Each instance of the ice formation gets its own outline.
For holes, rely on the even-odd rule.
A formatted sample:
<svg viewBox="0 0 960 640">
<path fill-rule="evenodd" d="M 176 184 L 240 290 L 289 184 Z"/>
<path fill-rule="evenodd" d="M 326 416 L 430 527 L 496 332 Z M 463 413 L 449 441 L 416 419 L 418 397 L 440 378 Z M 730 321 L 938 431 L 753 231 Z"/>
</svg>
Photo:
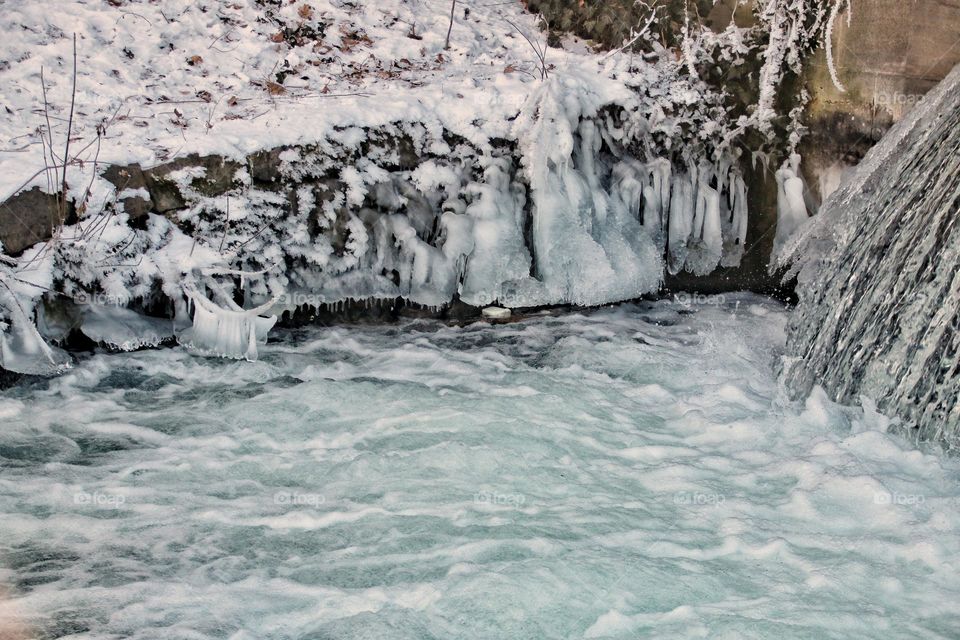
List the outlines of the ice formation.
<svg viewBox="0 0 960 640">
<path fill-rule="evenodd" d="M 266 342 L 267 334 L 276 322 L 276 316 L 264 316 L 273 303 L 252 309 L 242 309 L 225 296 L 221 296 L 227 301 L 227 308 L 222 307 L 212 301 L 191 285 L 184 288 L 189 299 L 193 304 L 192 327 L 183 331 L 178 337 L 180 343 L 202 354 L 255 361 L 258 357 L 258 345 Z"/>
<path fill-rule="evenodd" d="M 70 358 L 63 351 L 48 344 L 40 334 L 34 322 L 34 309 L 42 293 L 51 287 L 51 253 L 41 244 L 25 251 L 21 258 L 0 260 L 0 367 L 13 372 L 37 375 L 49 375 L 59 373 L 70 366 Z"/>
<path fill-rule="evenodd" d="M 20 373 L 38 375 L 48 375 L 58 373 L 69 366 L 69 357 L 60 350 L 47 344 L 36 328 L 32 318 L 17 302 L 9 300 L 10 296 L 0 292 L 0 304 L 8 305 L 12 317 L 0 327 L 0 367 L 7 370 Z"/>
<path fill-rule="evenodd" d="M 842 9 L 846 9 L 850 21 L 850 0 L 756 0 L 756 14 L 759 21 L 764 24 L 769 35 L 760 72 L 760 92 L 755 117 L 761 130 L 772 133 L 772 121 L 777 114 L 776 105 L 777 93 L 785 73 L 789 70 L 799 75 L 805 54 L 822 41 L 826 49 L 830 76 L 839 91 L 843 91 L 833 60 L 831 37 L 833 26 Z"/>
<path fill-rule="evenodd" d="M 783 249 L 782 262 L 794 260 L 793 274 L 799 272 L 799 305 L 792 317 L 785 377 L 791 388 L 801 396 L 818 383 L 842 402 L 856 402 L 861 395 L 872 398 L 882 411 L 899 416 L 918 438 L 941 441 L 953 449 L 960 444 L 960 262 L 960 73 L 959 66 L 869 153 L 856 171 L 827 201 L 819 214 Z"/>
<path fill-rule="evenodd" d="M 149 317 L 124 307 L 91 303 L 83 307 L 83 317 L 80 329 L 82 333 L 92 340 L 123 351 L 135 350 L 143 347 L 156 346 L 173 337 L 174 329 L 172 320 Z"/>
<path fill-rule="evenodd" d="M 545 289 L 547 302 L 568 302 L 580 305 L 589 305 L 632 298 L 654 290 L 659 286 L 662 269 L 662 261 L 650 235 L 643 230 L 637 211 L 631 211 L 601 186 L 603 166 L 597 160 L 601 145 L 601 132 L 591 118 L 602 103 L 584 88 L 588 86 L 574 78 L 553 77 L 538 88 L 525 107 L 518 122 L 520 146 L 533 200 L 532 247 L 535 257 L 535 273 Z"/>
<path fill-rule="evenodd" d="M 771 256 L 771 268 L 774 268 L 783 249 L 793 235 L 808 220 L 807 207 L 805 201 L 805 185 L 800 173 L 800 158 L 799 154 L 793 154 L 776 173 L 777 189 L 777 224 L 773 250 Z"/>
</svg>

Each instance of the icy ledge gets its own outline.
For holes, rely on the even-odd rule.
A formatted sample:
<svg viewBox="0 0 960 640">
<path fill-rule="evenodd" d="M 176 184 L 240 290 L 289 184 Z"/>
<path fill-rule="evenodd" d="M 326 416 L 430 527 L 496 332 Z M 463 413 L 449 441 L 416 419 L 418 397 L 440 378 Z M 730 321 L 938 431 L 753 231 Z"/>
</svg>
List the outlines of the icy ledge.
<svg viewBox="0 0 960 640">
<path fill-rule="evenodd" d="M 79 329 L 93 340 L 120 348 L 138 348 L 166 340 L 172 328 L 133 314 L 133 310 L 175 308 L 179 342 L 199 353 L 252 360 L 279 314 L 351 301 L 398 299 L 436 309 L 458 300 L 477 307 L 497 305 L 515 309 L 561 304 L 591 306 L 633 299 L 658 290 L 666 270 L 706 275 L 719 266 L 737 266 L 743 253 L 748 218 L 746 189 L 736 158 L 700 148 L 680 149 L 661 157 L 652 152 L 654 131 L 631 90 L 572 71 L 540 83 L 520 110 L 507 138 L 466 140 L 438 123 L 397 122 L 373 131 L 359 126 L 341 128 L 319 143 L 258 153 L 246 161 L 199 157 L 152 169 L 143 194 L 152 209 L 145 213 L 107 211 L 86 216 L 81 224 L 64 228 L 53 241 L 37 248 L 44 260 L 13 260 L 11 278 L 38 271 L 47 284 L 20 293 L 19 300 L 29 318 L 43 296 L 97 299 L 98 305 L 85 304 Z"/>
</svg>

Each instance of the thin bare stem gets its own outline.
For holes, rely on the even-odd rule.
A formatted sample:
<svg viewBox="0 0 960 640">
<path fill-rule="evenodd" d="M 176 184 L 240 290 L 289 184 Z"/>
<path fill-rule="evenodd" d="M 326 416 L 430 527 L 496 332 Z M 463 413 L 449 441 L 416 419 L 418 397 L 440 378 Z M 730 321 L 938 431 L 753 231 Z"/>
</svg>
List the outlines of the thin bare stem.
<svg viewBox="0 0 960 640">
<path fill-rule="evenodd" d="M 77 62 L 76 35 L 74 32 L 73 41 L 73 60 L 71 101 L 63 159 L 65 166 L 62 175 L 62 189 L 61 225 L 66 221 L 67 203 L 67 173 L 66 166 L 69 161 L 69 152 L 75 104 L 76 92 Z"/>
<path fill-rule="evenodd" d="M 218 250 L 218 253 L 222 253 L 223 247 L 227 233 L 229 225 L 229 196 L 226 201 L 226 219 L 225 219 L 223 232 Z"/>
<path fill-rule="evenodd" d="M 450 45 L 450 40 L 454 19 L 454 15 L 456 4 L 456 0 L 452 0 L 451 5 L 450 15 L 448 29 L 446 36 L 445 44 L 444 49 L 449 51 Z"/>
</svg>

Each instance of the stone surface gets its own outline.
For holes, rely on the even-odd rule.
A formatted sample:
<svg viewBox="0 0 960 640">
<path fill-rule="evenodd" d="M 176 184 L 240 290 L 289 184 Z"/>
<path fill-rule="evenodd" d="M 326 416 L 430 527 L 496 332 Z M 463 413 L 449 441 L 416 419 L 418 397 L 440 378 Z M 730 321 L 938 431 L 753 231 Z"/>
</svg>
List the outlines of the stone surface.
<svg viewBox="0 0 960 640">
<path fill-rule="evenodd" d="M 0 205 L 0 239 L 5 253 L 15 256 L 32 245 L 50 238 L 54 229 L 61 221 L 59 197 L 43 192 L 36 187 L 16 194 Z M 66 218 L 71 216 L 71 206 Z"/>
<path fill-rule="evenodd" d="M 259 151 L 247 157 L 248 169 L 253 180 L 258 183 L 271 184 L 278 182 L 281 178 L 280 167 L 280 155 L 286 148 L 275 148 L 275 149 Z"/>
<path fill-rule="evenodd" d="M 236 181 L 236 173 L 242 166 L 238 163 L 216 155 L 204 156 L 192 154 L 142 171 L 157 213 L 165 213 L 186 207 L 186 202 L 183 195 L 170 175 L 176 171 L 194 168 L 203 170 L 203 175 L 193 178 L 190 183 L 190 187 L 202 195 L 209 197 L 218 197 L 240 184 Z"/>
<path fill-rule="evenodd" d="M 848 26 L 844 15 L 836 23 L 833 38 L 833 54 L 839 78 L 847 91 L 840 92 L 830 78 L 825 51 L 821 50 L 807 64 L 807 85 L 812 97 L 808 117 L 810 134 L 802 147 L 808 181 L 818 197 L 820 179 L 838 161 L 847 164 L 858 162 L 891 125 L 900 119 L 960 61 L 960 0 L 852 0 L 852 17 Z"/>
<path fill-rule="evenodd" d="M 139 165 L 134 164 L 126 166 L 116 165 L 110 165 L 102 174 L 104 178 L 114 185 L 119 195 L 128 190 L 148 189 L 145 177 Z M 143 216 L 155 208 L 152 198 L 132 197 L 118 199 L 125 211 L 132 220 Z"/>
</svg>

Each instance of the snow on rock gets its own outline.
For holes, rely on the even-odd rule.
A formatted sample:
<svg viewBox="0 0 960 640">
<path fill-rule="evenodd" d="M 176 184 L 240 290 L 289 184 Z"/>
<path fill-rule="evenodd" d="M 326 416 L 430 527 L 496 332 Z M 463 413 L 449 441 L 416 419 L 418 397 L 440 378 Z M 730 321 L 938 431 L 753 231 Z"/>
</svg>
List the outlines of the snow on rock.
<svg viewBox="0 0 960 640">
<path fill-rule="evenodd" d="M 745 55 L 745 33 L 735 27 L 686 42 L 684 61 L 651 38 L 649 57 L 549 48 L 550 68 L 538 73 L 526 38 L 544 35 L 519 3 L 468 7 L 455 11 L 449 49 L 444 49 L 449 11 L 427 3 L 262 2 L 251 0 L 222 5 L 217 11 L 190 0 L 145 1 L 65 0 L 55 13 L 29 3 L 6 7 L 7 57 L 18 62 L 0 66 L 12 110 L 25 116 L 0 122 L 0 135 L 10 142 L 1 154 L 0 198 L 35 185 L 50 190 L 60 182 L 43 170 L 43 145 L 66 136 L 65 110 L 70 102 L 73 32 L 77 32 L 77 116 L 72 129 L 77 155 L 67 171 L 68 194 L 83 212 L 77 224 L 63 227 L 46 247 L 54 295 L 76 300 L 93 293 L 101 303 L 136 314 L 159 305 L 176 307 L 180 339 L 200 351 L 253 359 L 268 322 L 256 316 L 357 300 L 403 299 L 438 308 L 457 299 L 479 306 L 498 304 L 516 308 L 563 303 L 594 305 L 634 298 L 658 289 L 665 269 L 703 274 L 740 263 L 747 227 L 746 189 L 730 142 L 748 126 L 729 117 L 726 97 L 698 78 L 696 65 Z M 164 332 L 141 325 L 138 316 L 96 308 L 84 311 L 84 330 L 100 341 L 120 346 L 152 343 Z M 109 181 L 97 171 L 107 165 L 136 167 L 139 182 Z M 39 73 L 43 67 L 53 130 L 45 133 Z M 40 288 L 29 297 L 23 316 L 32 321 Z M 127 203 L 152 201 L 153 212 L 126 210 Z M 3 305 L 0 320 L 8 324 L 13 312 Z M 250 158 L 275 157 L 267 168 Z M 159 203 L 158 184 L 171 192 Z"/>
<path fill-rule="evenodd" d="M 485 318 L 493 320 L 505 320 L 510 318 L 512 311 L 508 308 L 493 306 L 483 308 L 482 315 Z"/>
</svg>

